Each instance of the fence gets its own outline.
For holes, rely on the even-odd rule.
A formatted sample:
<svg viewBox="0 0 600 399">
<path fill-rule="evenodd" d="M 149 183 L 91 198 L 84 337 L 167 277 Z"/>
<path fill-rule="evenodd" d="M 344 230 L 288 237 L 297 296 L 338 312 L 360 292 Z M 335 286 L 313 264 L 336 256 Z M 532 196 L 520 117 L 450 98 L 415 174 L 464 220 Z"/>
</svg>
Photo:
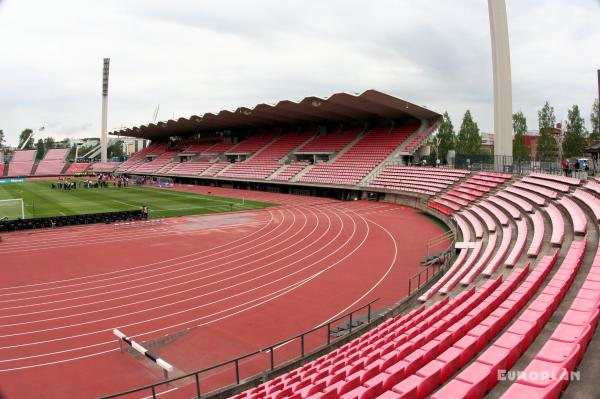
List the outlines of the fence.
<svg viewBox="0 0 600 399">
<path fill-rule="evenodd" d="M 441 273 L 443 274 L 448 269 L 452 256 L 452 249 L 454 245 L 453 241 L 451 246 L 439 256 L 439 262 L 437 262 L 427 266 L 421 271 L 409 278 L 408 283 L 408 296 L 419 291 L 421 288 L 426 286 L 428 282 Z"/>
<path fill-rule="evenodd" d="M 225 362 L 171 379 L 103 397 L 100 399 L 122 398 L 135 393 L 149 394 L 151 398 L 156 399 L 160 394 L 172 388 L 174 383 L 190 378 L 191 387 L 197 398 L 201 398 L 201 375 L 204 375 L 202 386 L 208 385 L 210 387 L 204 395 L 220 388 L 240 383 L 243 379 L 259 376 L 264 373 L 273 370 L 277 367 L 305 357 L 309 353 L 322 349 L 334 343 L 364 323 L 370 323 L 372 319 L 372 306 L 380 299 L 378 298 L 350 312 L 312 329 L 259 350 Z M 230 383 L 219 387 L 214 381 L 229 377 Z M 298 345 L 297 353 L 292 347 L 293 342 Z M 315 334 L 319 332 L 324 333 L 320 338 Z M 278 362 L 277 354 L 282 359 Z M 358 316 L 366 311 L 366 315 Z"/>
</svg>

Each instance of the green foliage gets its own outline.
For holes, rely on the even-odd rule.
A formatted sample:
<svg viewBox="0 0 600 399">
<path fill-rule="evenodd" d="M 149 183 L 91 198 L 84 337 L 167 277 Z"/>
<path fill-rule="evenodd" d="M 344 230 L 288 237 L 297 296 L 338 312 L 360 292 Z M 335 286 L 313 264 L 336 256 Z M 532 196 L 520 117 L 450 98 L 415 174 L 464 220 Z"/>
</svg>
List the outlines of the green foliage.
<svg viewBox="0 0 600 399">
<path fill-rule="evenodd" d="M 582 155 L 586 144 L 587 131 L 584 124 L 584 120 L 580 113 L 578 105 L 574 105 L 568 112 L 566 132 L 563 142 L 563 153 L 565 157 L 569 157 Z"/>
<path fill-rule="evenodd" d="M 80 146 L 78 153 L 78 156 L 81 157 L 92 150 L 95 146 L 91 145 Z"/>
<path fill-rule="evenodd" d="M 554 127 L 545 127 L 540 130 L 540 136 L 537 141 L 536 151 L 537 153 L 537 158 L 543 161 L 549 161 L 556 160 L 558 156 L 558 147 L 554 133 Z"/>
<path fill-rule="evenodd" d="M 592 107 L 592 111 L 590 115 L 590 119 L 592 130 L 590 133 L 589 138 L 592 143 L 600 141 L 600 103 L 598 99 L 596 99 Z"/>
<path fill-rule="evenodd" d="M 117 140 L 107 148 L 107 155 L 109 159 L 113 157 L 122 157 L 124 156 L 123 147 L 123 141 L 121 140 Z"/>
<path fill-rule="evenodd" d="M 549 105 L 549 102 L 546 102 L 542 109 L 538 111 L 538 116 L 539 132 L 546 128 L 554 128 L 556 125 L 556 118 L 554 112 L 554 108 Z"/>
<path fill-rule="evenodd" d="M 5 137 L 4 133 L 2 129 L 0 129 L 0 147 L 3 147 L 5 141 Z"/>
<path fill-rule="evenodd" d="M 46 137 L 44 140 L 44 144 L 46 148 L 46 149 L 55 148 L 56 148 L 56 143 L 54 138 L 52 137 Z"/>
<path fill-rule="evenodd" d="M 21 132 L 21 133 L 19 137 L 19 141 L 18 148 L 22 148 L 21 147 L 25 141 L 33 132 L 31 129 L 26 129 Z M 23 149 L 25 149 L 30 150 L 34 148 L 34 137 L 32 136 L 31 138 L 24 147 Z"/>
<path fill-rule="evenodd" d="M 41 160 L 43 157 L 45 153 L 45 145 L 44 140 L 40 138 L 37 142 L 35 146 L 35 147 L 37 151 L 36 158 L 36 160 Z"/>
<path fill-rule="evenodd" d="M 521 160 L 525 160 L 529 158 L 530 151 L 528 146 L 525 142 L 524 137 L 527 131 L 527 125 L 526 118 L 522 112 L 522 110 L 513 115 L 513 130 L 514 134 L 513 143 L 513 158 Z"/>
<path fill-rule="evenodd" d="M 436 136 L 437 150 L 436 157 L 443 161 L 447 160 L 448 151 L 455 148 L 455 134 L 452 122 L 447 112 L 445 112 L 443 116 L 443 120 L 438 129 Z"/>
<path fill-rule="evenodd" d="M 470 110 L 466 110 L 461 126 L 461 127 L 456 137 L 455 146 L 457 153 L 462 154 L 479 154 L 482 140 L 477 123 L 473 121 Z"/>
<path fill-rule="evenodd" d="M 75 156 L 76 150 L 76 145 L 72 145 L 74 146 L 71 146 L 70 150 L 66 158 L 67 160 L 72 162 L 76 162 Z"/>
</svg>

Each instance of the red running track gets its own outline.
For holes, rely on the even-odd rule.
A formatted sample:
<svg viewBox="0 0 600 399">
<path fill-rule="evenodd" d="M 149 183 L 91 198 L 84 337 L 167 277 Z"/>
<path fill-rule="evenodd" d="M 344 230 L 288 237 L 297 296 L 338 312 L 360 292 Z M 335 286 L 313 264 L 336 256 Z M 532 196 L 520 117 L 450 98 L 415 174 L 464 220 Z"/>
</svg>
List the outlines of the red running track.
<svg viewBox="0 0 600 399">
<path fill-rule="evenodd" d="M 326 199 L 205 187 L 181 187 L 177 189 L 275 202 L 282 205 L 263 210 L 170 219 L 161 225 L 119 230 L 107 225 L 89 226 L 4 235 L 0 248 L 3 276 L 0 286 L 0 386 L 6 398 L 91 398 L 159 381 L 163 378 L 160 370 L 134 356 L 120 352 L 111 330 L 116 327 L 140 341 L 154 340 L 169 334 L 170 340 L 155 351 L 182 372 L 189 372 L 251 352 L 309 329 L 379 297 L 381 307 L 391 304 L 406 295 L 408 277 L 416 273 L 428 239 L 441 233 L 439 226 L 410 208 L 371 202 L 342 202 Z"/>
</svg>

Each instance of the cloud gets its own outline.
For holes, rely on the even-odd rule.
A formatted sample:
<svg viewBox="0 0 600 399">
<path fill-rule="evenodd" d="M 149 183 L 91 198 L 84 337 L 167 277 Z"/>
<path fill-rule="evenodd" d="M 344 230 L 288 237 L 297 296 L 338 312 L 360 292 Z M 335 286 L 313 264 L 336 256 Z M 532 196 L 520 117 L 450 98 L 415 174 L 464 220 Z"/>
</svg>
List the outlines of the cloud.
<svg viewBox="0 0 600 399">
<path fill-rule="evenodd" d="M 151 120 L 155 106 L 160 103 L 159 120 L 288 99 L 297 100 L 310 95 L 327 96 L 338 91 L 361 92 L 372 87 L 441 112 L 448 110 L 456 127 L 468 107 L 484 132 L 493 130 L 492 77 L 487 3 L 479 1 L 410 0 L 330 0 L 322 2 L 258 0 L 254 2 L 227 0 L 217 2 L 186 0 L 176 2 L 119 0 L 95 1 L 0 0 L 0 37 L 5 37 L 0 65 L 0 125 L 13 145 L 22 129 L 48 126 L 46 132 L 59 138 L 96 136 L 100 130 L 100 92 L 102 57 L 111 57 L 109 100 L 109 129 L 146 124 Z M 514 110 L 523 109 L 531 129 L 537 127 L 536 112 L 548 99 L 561 118 L 572 104 L 579 104 L 586 116 L 595 96 L 596 78 L 600 55 L 595 49 L 600 37 L 596 24 L 600 17 L 600 3 L 596 0 L 549 0 L 542 3 L 532 0 L 507 0 L 513 74 Z"/>
</svg>

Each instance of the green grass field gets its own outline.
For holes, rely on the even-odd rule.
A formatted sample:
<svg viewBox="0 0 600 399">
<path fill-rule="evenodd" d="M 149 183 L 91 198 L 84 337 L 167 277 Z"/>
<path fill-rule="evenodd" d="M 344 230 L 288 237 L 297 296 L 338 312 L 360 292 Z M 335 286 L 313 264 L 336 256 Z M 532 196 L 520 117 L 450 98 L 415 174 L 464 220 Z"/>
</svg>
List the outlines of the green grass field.
<svg viewBox="0 0 600 399">
<path fill-rule="evenodd" d="M 144 203 L 150 208 L 150 217 L 169 217 L 200 214 L 257 209 L 272 206 L 276 204 L 212 196 L 202 195 L 148 187 L 133 186 L 120 188 L 111 186 L 107 188 L 66 190 L 52 189 L 51 184 L 56 181 L 45 180 L 20 183 L 6 183 L 0 184 L 0 200 L 22 198 L 24 202 L 26 218 L 70 215 L 133 210 L 139 210 Z M 5 216 L 12 218 L 20 217 L 20 210 L 15 210 L 14 203 L 8 204 L 0 202 L 0 220 Z"/>
</svg>

